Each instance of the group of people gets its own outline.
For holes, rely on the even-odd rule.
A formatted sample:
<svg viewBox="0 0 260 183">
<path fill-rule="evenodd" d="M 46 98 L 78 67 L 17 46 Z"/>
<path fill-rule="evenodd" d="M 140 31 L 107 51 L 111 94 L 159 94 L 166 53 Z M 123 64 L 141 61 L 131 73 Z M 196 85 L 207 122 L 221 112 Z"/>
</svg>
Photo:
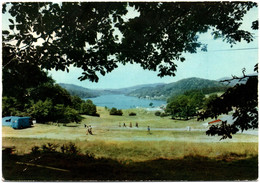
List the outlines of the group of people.
<svg viewBox="0 0 260 183">
<path fill-rule="evenodd" d="M 86 135 L 91 134 L 89 135 L 93 135 L 92 130 L 92 129 L 91 125 L 88 125 L 84 124 L 84 128 L 87 128 Z M 150 130 L 150 126 L 148 126 L 147 130 L 149 134 L 151 134 Z M 132 127 L 132 122 L 130 122 L 129 127 L 133 128 Z M 138 125 L 137 121 L 135 126 L 138 128 L 139 123 Z M 123 123 L 123 127 L 126 127 L 126 125 L 127 124 Z M 121 123 L 119 123 L 119 127 L 121 127 Z"/>
<path fill-rule="evenodd" d="M 136 122 L 135 126 L 138 128 L 139 126 L 140 125 Z M 129 127 L 132 128 L 132 122 L 130 122 Z M 126 125 L 127 124 L 123 123 L 123 127 L 126 127 Z M 121 127 L 121 123 L 119 123 L 119 127 Z"/>
<path fill-rule="evenodd" d="M 150 126 L 148 126 L 147 129 L 148 133 L 151 134 L 150 130 Z M 138 128 L 139 127 L 139 123 L 138 125 L 137 121 L 135 126 Z M 129 127 L 132 128 L 132 122 L 130 122 Z M 127 124 L 123 123 L 123 127 L 126 127 L 126 125 Z M 119 123 L 119 127 L 121 127 L 121 123 Z"/>
<path fill-rule="evenodd" d="M 84 127 L 87 128 L 86 135 L 91 134 L 89 135 L 93 135 L 92 130 L 92 129 L 91 125 L 87 126 L 89 125 L 84 124 Z"/>
</svg>

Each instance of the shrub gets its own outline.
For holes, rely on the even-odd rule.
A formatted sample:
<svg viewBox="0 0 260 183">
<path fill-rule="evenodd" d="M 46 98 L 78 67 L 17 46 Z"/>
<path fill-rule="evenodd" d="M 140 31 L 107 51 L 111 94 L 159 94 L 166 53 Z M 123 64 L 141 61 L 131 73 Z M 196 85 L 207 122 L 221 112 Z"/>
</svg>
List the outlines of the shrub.
<svg viewBox="0 0 260 183">
<path fill-rule="evenodd" d="M 45 101 L 40 100 L 34 104 L 32 106 L 30 109 L 31 116 L 36 119 L 37 119 L 38 122 L 43 122 L 48 121 L 49 117 L 50 118 L 52 110 L 53 110 L 53 104 L 51 100 L 50 99 L 46 99 Z"/>
<path fill-rule="evenodd" d="M 34 146 L 34 148 L 33 146 L 31 150 L 32 154 L 39 154 L 40 152 L 40 147 L 38 146 Z"/>
<path fill-rule="evenodd" d="M 168 114 L 164 112 L 160 114 L 160 117 L 164 117 L 168 116 Z"/>
<path fill-rule="evenodd" d="M 128 116 L 136 116 L 136 113 L 132 112 L 128 114 L 130 115 Z"/>
<path fill-rule="evenodd" d="M 42 145 L 42 152 L 47 153 L 57 152 L 56 151 L 56 150 L 58 146 L 58 145 L 53 144 L 51 143 L 47 143 L 47 145 L 43 144 L 45 145 Z"/>
<path fill-rule="evenodd" d="M 95 157 L 95 155 L 89 151 L 87 149 L 86 153 L 86 157 L 89 159 L 94 159 Z"/>
<path fill-rule="evenodd" d="M 161 112 L 160 111 L 156 111 L 155 114 L 155 116 L 160 116 L 161 114 Z"/>
<path fill-rule="evenodd" d="M 110 115 L 117 115 L 122 116 L 123 113 L 121 109 L 117 110 L 117 109 L 113 107 L 110 111 Z"/>
<path fill-rule="evenodd" d="M 80 150 L 75 144 L 70 142 L 69 144 L 63 144 L 61 147 L 61 152 L 65 154 L 73 155 L 77 155 L 80 151 Z"/>
<path fill-rule="evenodd" d="M 79 113 L 78 111 L 72 108 L 68 107 L 67 106 L 64 113 L 64 117 L 70 121 L 68 122 L 74 122 L 79 123 L 83 118 Z"/>
<path fill-rule="evenodd" d="M 100 114 L 98 113 L 97 113 L 92 116 L 100 117 Z"/>
<path fill-rule="evenodd" d="M 83 114 L 95 116 L 96 112 L 97 112 L 96 105 L 95 106 L 91 100 L 87 100 L 81 104 L 81 113 Z"/>
</svg>

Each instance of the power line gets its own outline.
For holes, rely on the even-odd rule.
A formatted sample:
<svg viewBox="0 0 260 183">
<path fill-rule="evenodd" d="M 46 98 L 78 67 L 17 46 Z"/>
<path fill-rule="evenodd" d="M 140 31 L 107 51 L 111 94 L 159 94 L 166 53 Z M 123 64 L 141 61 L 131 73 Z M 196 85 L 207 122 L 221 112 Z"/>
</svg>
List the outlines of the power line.
<svg viewBox="0 0 260 183">
<path fill-rule="evenodd" d="M 216 50 L 209 50 L 206 52 L 212 52 L 225 51 L 236 51 L 249 50 L 258 50 L 258 48 L 256 47 L 254 48 L 242 48 L 234 49 L 230 49 Z"/>
</svg>

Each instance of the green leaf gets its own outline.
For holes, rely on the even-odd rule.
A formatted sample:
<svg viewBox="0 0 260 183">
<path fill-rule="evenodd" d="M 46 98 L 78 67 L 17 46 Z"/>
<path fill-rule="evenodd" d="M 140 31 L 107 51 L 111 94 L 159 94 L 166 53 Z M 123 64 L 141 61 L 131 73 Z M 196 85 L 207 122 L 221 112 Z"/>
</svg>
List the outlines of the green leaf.
<svg viewBox="0 0 260 183">
<path fill-rule="evenodd" d="M 14 24 L 14 21 L 11 19 L 7 19 L 13 24 Z"/>
<path fill-rule="evenodd" d="M 7 34 L 7 36 L 10 32 L 6 30 L 5 30 L 1 32 L 3 33 L 1 34 Z"/>
<path fill-rule="evenodd" d="M 18 42 L 16 44 L 17 47 L 19 47 L 21 43 L 21 40 L 18 40 Z"/>
<path fill-rule="evenodd" d="M 180 58 L 181 62 L 185 61 L 185 59 L 186 58 L 182 57 Z"/>
<path fill-rule="evenodd" d="M 9 27 L 12 31 L 14 29 L 14 25 L 9 25 Z"/>
</svg>

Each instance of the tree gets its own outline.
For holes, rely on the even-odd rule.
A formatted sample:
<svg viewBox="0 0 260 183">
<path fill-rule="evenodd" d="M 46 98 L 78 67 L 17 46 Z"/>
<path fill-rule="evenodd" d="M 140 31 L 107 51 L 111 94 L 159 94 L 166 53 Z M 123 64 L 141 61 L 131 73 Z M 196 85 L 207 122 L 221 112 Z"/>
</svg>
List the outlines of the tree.
<svg viewBox="0 0 260 183">
<path fill-rule="evenodd" d="M 8 98 L 12 97 L 16 99 L 16 110 L 23 111 L 25 107 L 29 102 L 32 98 L 32 91 L 37 87 L 46 83 L 50 83 L 53 84 L 54 82 L 52 78 L 48 76 L 46 72 L 40 70 L 38 66 L 34 64 L 30 63 L 25 63 L 16 58 L 16 52 L 14 52 L 15 48 L 14 46 L 9 46 L 3 43 L 2 52 L 3 59 L 2 76 L 3 94 L 1 95 L 8 97 Z M 40 96 L 37 94 L 35 98 L 38 99 L 34 102 L 37 102 Z M 47 97 L 39 99 L 44 101 Z M 44 91 L 45 95 L 49 92 Z"/>
<path fill-rule="evenodd" d="M 226 42 L 232 45 L 239 41 L 244 40 L 248 42 L 253 40 L 252 33 L 240 29 L 241 22 L 245 13 L 252 8 L 257 6 L 257 3 L 249 2 L 135 2 L 128 3 L 124 2 L 64 2 L 60 4 L 49 2 L 15 2 L 10 5 L 9 10 L 7 4 L 3 4 L 3 13 L 9 12 L 12 17 L 9 20 L 10 24 L 9 26 L 10 30 L 3 30 L 3 40 L 5 43 L 14 41 L 17 47 L 15 51 L 21 62 L 37 65 L 42 69 L 48 69 L 65 70 L 69 71 L 68 67 L 72 65 L 83 69 L 84 71 L 79 79 L 82 80 L 88 79 L 97 83 L 98 79 L 97 73 L 105 74 L 117 68 L 118 63 L 138 63 L 145 69 L 157 71 L 158 69 L 160 77 L 167 75 L 174 76 L 176 71 L 176 62 L 186 60 L 182 54 L 186 52 L 192 53 L 196 53 L 197 49 L 206 50 L 206 45 L 198 41 L 198 34 L 206 32 L 210 30 L 214 38 L 222 37 Z M 122 17 L 128 13 L 128 7 L 132 7 L 137 13 L 136 17 L 130 19 Z M 257 27 L 259 22 L 253 22 L 253 27 Z"/>
<path fill-rule="evenodd" d="M 204 100 L 203 106 L 203 110 L 207 110 L 208 112 L 207 116 L 212 117 L 210 118 L 215 118 L 216 120 L 217 116 L 217 115 L 213 113 L 212 113 L 208 111 L 219 110 L 219 108 L 215 108 L 214 110 L 214 107 L 217 107 L 212 104 L 215 103 L 216 103 L 218 99 L 218 95 L 216 94 L 212 94 L 214 95 L 211 95 L 207 98 Z M 222 107 L 220 106 L 219 106 L 220 108 Z"/>
<path fill-rule="evenodd" d="M 171 114 L 173 118 L 179 117 L 180 119 L 183 118 L 187 119 L 196 115 L 197 115 L 198 110 L 202 108 L 202 102 L 204 99 L 205 95 L 198 91 L 188 91 L 183 94 L 169 99 L 169 101 L 166 107 L 166 111 Z"/>
<path fill-rule="evenodd" d="M 110 115 L 117 115 L 122 116 L 123 114 L 122 110 L 118 109 L 114 107 L 110 110 Z"/>
<path fill-rule="evenodd" d="M 84 102 L 80 97 L 76 96 L 71 96 L 72 108 L 77 110 L 80 111 L 81 109 L 81 104 Z"/>
<path fill-rule="evenodd" d="M 62 123 L 63 123 L 67 124 L 65 123 L 75 122 L 77 123 L 81 121 L 83 118 L 80 116 L 78 111 L 69 107 L 70 106 L 65 107 L 64 104 L 56 104 L 58 105 L 54 106 L 54 117 L 55 121 Z"/>
<path fill-rule="evenodd" d="M 70 70 L 67 68 L 71 65 L 84 69 L 84 71 L 79 79 L 82 80 L 88 79 L 97 83 L 98 79 L 97 73 L 105 74 L 115 69 L 119 63 L 138 63 L 145 69 L 157 71 L 158 69 L 160 77 L 167 75 L 174 76 L 176 71 L 177 61 L 183 62 L 185 59 L 183 53 L 187 52 L 192 53 L 196 53 L 198 49 L 206 51 L 206 45 L 198 41 L 199 34 L 210 30 L 214 38 L 221 38 L 229 44 L 233 45 L 243 40 L 247 42 L 253 41 L 253 37 L 251 33 L 240 28 L 244 16 L 252 7 L 257 7 L 257 3 L 251 2 L 169 2 L 133 2 L 129 3 L 123 2 L 115 2 L 111 3 L 99 2 L 65 2 L 61 4 L 49 2 L 31 2 L 27 3 L 21 2 L 15 2 L 10 4 L 10 10 L 7 4 L 3 4 L 3 13 L 9 12 L 12 17 L 8 20 L 10 21 L 9 30 L 3 30 L 3 41 L 5 45 L 15 44 L 16 47 L 11 51 L 16 57 L 4 63 L 3 68 L 17 60 L 21 63 L 28 64 L 43 69 Z M 253 98 L 251 103 L 243 103 L 251 112 L 253 116 L 249 116 L 241 106 L 237 106 L 238 110 L 236 117 L 240 120 L 239 125 L 242 129 L 247 129 L 255 126 L 256 122 L 256 117 L 253 105 L 255 103 Z M 130 19 L 122 17 L 128 13 L 128 7 L 134 8 L 138 15 Z M 243 93 L 237 94 L 236 91 L 247 93 L 238 87 L 234 91 L 229 89 L 236 94 L 241 97 Z M 240 124 L 245 118 L 251 121 L 249 125 Z M 258 21 L 254 21 L 252 25 L 252 29 L 258 29 Z M 226 101 L 233 97 L 227 94 Z M 250 79 L 250 85 L 245 87 L 250 87 L 254 79 Z M 225 103 L 227 106 L 226 111 L 227 113 L 229 104 Z M 6 55 L 8 59 L 9 54 Z"/>
<path fill-rule="evenodd" d="M 18 108 L 20 107 L 16 106 L 20 104 L 17 104 L 17 100 L 13 97 L 11 97 L 3 96 L 2 99 L 2 116 L 12 116 L 16 115 L 17 109 Z"/>
<path fill-rule="evenodd" d="M 14 47 L 3 44 L 3 78 L 2 82 L 3 84 L 2 115 L 5 116 L 15 115 L 20 116 L 30 116 L 37 119 L 38 122 L 55 121 L 60 120 L 58 121 L 66 123 L 74 121 L 78 122 L 82 119 L 78 113 L 79 112 L 72 108 L 75 107 L 79 111 L 82 101 L 76 97 L 72 97 L 67 91 L 59 86 L 55 82 L 48 74 L 49 73 L 43 71 L 36 65 L 28 63 L 24 63 L 17 59 L 14 51 L 13 53 Z"/>
<path fill-rule="evenodd" d="M 53 108 L 53 104 L 51 100 L 50 99 L 46 99 L 45 101 L 40 100 L 34 104 L 32 106 L 29 111 L 30 115 L 38 121 L 36 122 L 45 122 L 51 119 L 51 118 L 53 114 L 52 115 Z"/>
<path fill-rule="evenodd" d="M 97 113 L 96 105 L 94 105 L 92 101 L 88 99 L 89 100 L 87 100 L 81 104 L 81 114 L 83 114 L 95 116 Z"/>
<path fill-rule="evenodd" d="M 206 107 L 199 115 L 199 119 L 203 120 L 208 117 L 215 118 L 222 114 L 227 114 L 231 112 L 234 120 L 233 124 L 227 124 L 227 121 L 222 122 L 221 126 L 212 125 L 206 133 L 208 135 L 218 135 L 223 137 L 220 139 L 232 138 L 232 135 L 237 133 L 241 128 L 242 132 L 245 130 L 258 128 L 258 84 L 258 75 L 252 75 L 248 76 L 243 73 L 243 77 L 238 77 L 234 76 L 232 80 L 236 80 L 240 81 L 246 78 L 247 82 L 243 84 L 238 83 L 233 87 L 229 89 L 222 95 L 220 97 L 214 96 L 207 102 Z M 256 64 L 255 69 L 257 73 L 257 66 Z"/>
</svg>

